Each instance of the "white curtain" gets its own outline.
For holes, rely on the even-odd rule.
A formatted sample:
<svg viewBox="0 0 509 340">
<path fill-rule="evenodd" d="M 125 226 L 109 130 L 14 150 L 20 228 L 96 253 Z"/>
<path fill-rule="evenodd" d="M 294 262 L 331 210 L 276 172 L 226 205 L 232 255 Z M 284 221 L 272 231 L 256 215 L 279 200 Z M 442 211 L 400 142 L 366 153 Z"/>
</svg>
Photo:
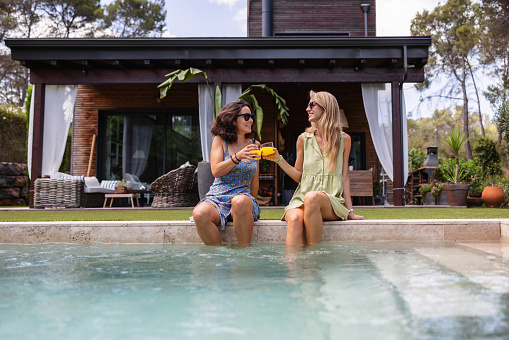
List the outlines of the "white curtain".
<svg viewBox="0 0 509 340">
<path fill-rule="evenodd" d="M 199 120 L 201 144 L 203 160 L 210 162 L 210 151 L 213 137 L 210 132 L 211 124 L 213 120 L 213 104 L 211 101 L 208 87 L 206 85 L 198 84 L 199 108 Z M 222 105 L 223 105 L 229 102 L 237 100 L 242 92 L 242 86 L 239 84 L 227 84 L 222 86 Z"/>
<path fill-rule="evenodd" d="M 142 116 L 124 116 L 123 139 L 122 164 L 123 178 L 127 173 L 139 177 L 145 169 L 148 160 L 154 123 L 154 119 L 152 117 Z"/>
<path fill-rule="evenodd" d="M 242 92 L 242 85 L 240 84 L 226 84 L 222 86 L 222 104 L 223 106 L 228 103 L 234 101 L 236 101 L 241 94 Z"/>
<path fill-rule="evenodd" d="M 364 106 L 368 121 L 370 131 L 377 155 L 383 167 L 391 180 L 394 180 L 393 175 L 393 154 L 392 131 L 392 101 L 391 84 L 362 84 L 362 90 Z M 403 119 L 402 123 L 403 131 L 403 163 L 404 167 L 403 180 L 405 185 L 408 177 L 408 137 L 405 102 L 402 93 L 402 100 L 403 104 L 401 109 Z"/>
<path fill-rule="evenodd" d="M 57 172 L 61 164 L 65 150 L 68 135 L 73 116 L 74 106 L 77 90 L 77 85 L 46 85 L 45 90 L 44 123 L 42 159 L 42 167 L 41 165 L 42 176 L 49 175 L 54 172 Z M 32 150 L 33 139 L 33 123 L 34 107 L 35 87 L 34 87 L 31 104 L 30 113 L 28 151 L 28 164 L 29 174 L 31 177 Z"/>
<path fill-rule="evenodd" d="M 210 97 L 209 92 L 207 85 L 200 84 L 198 85 L 199 107 L 199 121 L 201 144 L 202 154 L 203 160 L 210 162 L 210 152 L 212 141 L 212 136 L 210 132 L 210 124 L 213 120 L 213 108 Z"/>
</svg>

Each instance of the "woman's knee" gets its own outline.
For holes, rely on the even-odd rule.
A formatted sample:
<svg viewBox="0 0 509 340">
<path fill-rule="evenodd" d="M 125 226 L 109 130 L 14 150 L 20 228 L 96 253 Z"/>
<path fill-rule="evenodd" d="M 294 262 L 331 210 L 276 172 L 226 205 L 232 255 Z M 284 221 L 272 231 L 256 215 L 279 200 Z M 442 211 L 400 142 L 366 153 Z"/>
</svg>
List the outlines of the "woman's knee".
<svg viewBox="0 0 509 340">
<path fill-rule="evenodd" d="M 292 211 L 292 212 L 288 211 L 285 217 L 286 222 L 287 220 L 287 225 L 289 229 L 290 230 L 298 232 L 302 232 L 304 227 L 304 220 L 303 213 L 300 209 L 296 211 Z"/>
<path fill-rule="evenodd" d="M 252 210 L 253 205 L 251 200 L 248 196 L 244 195 L 237 195 L 232 198 L 232 211 L 248 210 Z"/>
<path fill-rule="evenodd" d="M 304 205 L 307 209 L 311 206 L 319 206 L 322 199 L 326 196 L 323 192 L 315 191 L 311 191 L 307 193 L 306 193 L 304 197 Z"/>
<path fill-rule="evenodd" d="M 201 224 L 206 223 L 213 220 L 213 218 L 210 208 L 203 204 L 200 204 L 193 209 L 192 215 L 194 220 L 196 224 Z"/>
</svg>

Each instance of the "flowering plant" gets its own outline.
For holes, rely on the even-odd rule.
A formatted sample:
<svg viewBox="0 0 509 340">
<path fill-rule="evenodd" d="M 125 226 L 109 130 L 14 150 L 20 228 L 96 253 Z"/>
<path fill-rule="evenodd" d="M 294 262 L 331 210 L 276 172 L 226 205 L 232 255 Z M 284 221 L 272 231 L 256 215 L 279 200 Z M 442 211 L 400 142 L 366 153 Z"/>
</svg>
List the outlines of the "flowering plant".
<svg viewBox="0 0 509 340">
<path fill-rule="evenodd" d="M 270 189 L 269 188 L 261 187 L 259 189 L 258 195 L 262 197 L 271 197 L 272 195 L 272 193 Z"/>
<path fill-rule="evenodd" d="M 443 183 L 435 182 L 433 182 L 432 185 L 431 190 L 430 192 L 432 196 L 436 198 L 440 197 L 441 193 L 444 189 Z"/>
<path fill-rule="evenodd" d="M 443 183 L 438 182 L 434 181 L 433 183 L 422 185 L 420 188 L 420 193 L 423 197 L 428 191 L 434 198 L 440 197 L 441 192 L 445 189 L 444 188 Z"/>
</svg>

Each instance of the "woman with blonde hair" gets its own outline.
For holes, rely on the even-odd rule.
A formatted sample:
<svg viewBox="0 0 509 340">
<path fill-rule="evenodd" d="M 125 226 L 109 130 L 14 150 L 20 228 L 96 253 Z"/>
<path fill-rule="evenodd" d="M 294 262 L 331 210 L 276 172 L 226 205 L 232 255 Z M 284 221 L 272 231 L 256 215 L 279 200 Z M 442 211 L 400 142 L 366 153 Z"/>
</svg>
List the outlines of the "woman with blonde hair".
<svg viewBox="0 0 509 340">
<path fill-rule="evenodd" d="M 294 167 L 287 163 L 278 152 L 266 158 L 275 162 L 294 180 L 299 184 L 291 200 L 285 209 L 285 213 L 282 219 L 287 221 L 287 236 L 286 241 L 287 245 L 304 244 L 303 233 L 308 244 L 320 243 L 324 220 L 364 219 L 364 217 L 357 215 L 353 212 L 348 171 L 348 162 L 351 145 L 351 137 L 342 131 L 340 123 L 340 111 L 336 98 L 328 92 L 318 92 L 310 91 L 310 100 L 306 109 L 311 126 L 297 138 L 297 159 Z"/>
</svg>

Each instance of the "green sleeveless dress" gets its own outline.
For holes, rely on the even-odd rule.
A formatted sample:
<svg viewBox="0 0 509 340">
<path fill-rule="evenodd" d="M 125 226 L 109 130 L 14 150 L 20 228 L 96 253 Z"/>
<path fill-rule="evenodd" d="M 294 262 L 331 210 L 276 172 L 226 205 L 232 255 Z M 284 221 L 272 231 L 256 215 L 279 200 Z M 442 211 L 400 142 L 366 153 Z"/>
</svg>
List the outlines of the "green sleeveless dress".
<svg viewBox="0 0 509 340">
<path fill-rule="evenodd" d="M 342 174 L 343 166 L 343 154 L 344 150 L 343 135 L 343 131 L 341 137 L 339 153 L 335 169 L 331 174 L 326 167 L 326 159 L 321 152 L 317 141 L 313 133 L 304 132 L 302 135 L 304 150 L 304 156 L 302 178 L 291 200 L 285 209 L 285 213 L 281 219 L 284 220 L 286 212 L 290 209 L 301 207 L 304 203 L 304 197 L 307 192 L 314 191 L 320 191 L 326 194 L 329 198 L 335 214 L 341 219 L 346 220 L 349 212 L 344 205 L 345 201 L 342 196 L 343 190 L 343 178 Z"/>
</svg>

